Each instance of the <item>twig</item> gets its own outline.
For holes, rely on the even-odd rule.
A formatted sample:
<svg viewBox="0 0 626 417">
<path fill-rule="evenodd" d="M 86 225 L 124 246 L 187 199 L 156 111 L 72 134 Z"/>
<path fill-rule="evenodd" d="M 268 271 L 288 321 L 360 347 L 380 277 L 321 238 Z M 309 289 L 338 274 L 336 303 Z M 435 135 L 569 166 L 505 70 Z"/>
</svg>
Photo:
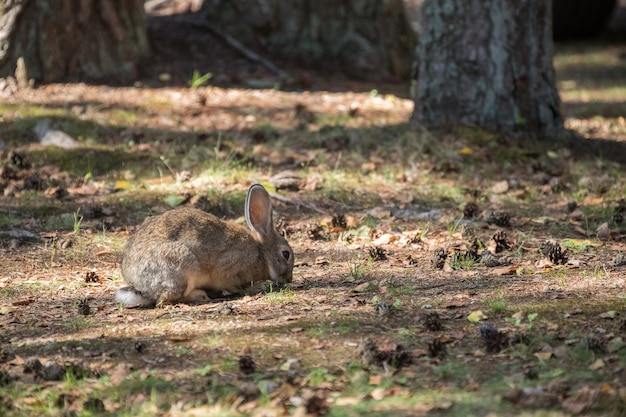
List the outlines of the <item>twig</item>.
<svg viewBox="0 0 626 417">
<path fill-rule="evenodd" d="M 324 211 L 318 208 L 314 205 L 300 200 L 294 200 L 282 195 L 273 192 L 269 192 L 269 196 L 277 200 L 298 206 L 303 206 L 308 208 L 318 213 L 322 214 L 326 214 Z"/>
<path fill-rule="evenodd" d="M 245 46 L 232 36 L 218 29 L 207 23 L 205 23 L 200 25 L 205 28 L 210 32 L 222 40 L 234 49 L 250 60 L 261 64 L 278 76 L 282 80 L 288 83 L 290 83 L 294 81 L 292 77 L 269 60 L 259 55 Z"/>
</svg>

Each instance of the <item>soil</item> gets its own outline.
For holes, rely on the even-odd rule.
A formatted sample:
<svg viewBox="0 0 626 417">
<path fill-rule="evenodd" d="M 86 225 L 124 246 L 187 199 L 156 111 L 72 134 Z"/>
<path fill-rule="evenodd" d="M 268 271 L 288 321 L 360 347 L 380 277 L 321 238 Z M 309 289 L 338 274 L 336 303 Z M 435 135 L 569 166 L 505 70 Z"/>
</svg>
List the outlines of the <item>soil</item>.
<svg viewBox="0 0 626 417">
<path fill-rule="evenodd" d="M 511 378 L 545 372 L 545 361 L 572 373 L 593 365 L 595 375 L 563 388 L 544 383 L 545 396 L 507 391 L 502 401 L 524 408 L 582 410 L 599 415 L 624 406 L 625 350 L 606 348 L 626 333 L 623 301 L 626 242 L 623 201 L 611 193 L 624 162 L 626 136 L 624 128 L 595 139 L 594 130 L 578 130 L 587 139 L 549 146 L 533 142 L 521 147 L 514 139 L 482 133 L 466 142 L 464 130 L 438 133 L 441 141 L 407 147 L 386 138 L 408 130 L 412 106 L 406 82 L 384 84 L 353 81 L 339 74 L 317 73 L 276 62 L 297 80 L 278 89 L 253 89 L 250 85 L 271 85 L 279 81 L 268 69 L 244 58 L 217 39 L 185 24 L 193 15 L 171 16 L 165 9 L 150 20 L 154 55 L 142 79 L 133 86 L 55 84 L 17 92 L 4 99 L 10 105 L 35 105 L 72 114 L 99 138 L 89 151 L 66 152 L 74 157 L 94 158 L 92 181 L 63 160 L 46 155 L 29 130 L 3 139 L 1 215 L 13 220 L 0 228 L 0 373 L 27 386 L 52 387 L 59 365 L 64 376 L 70 364 L 94 377 L 108 376 L 113 386 L 122 386 L 133 370 L 140 372 L 143 383 L 157 377 L 176 382 L 179 402 L 152 415 L 174 415 L 173 408 L 187 410 L 218 402 L 248 415 L 266 407 L 280 415 L 294 409 L 313 416 L 323 414 L 343 396 L 351 401 L 349 367 L 356 363 L 371 374 L 405 378 L 377 393 L 368 389 L 367 398 L 413 395 L 416 389 L 480 391 L 503 368 Z M 276 219 L 295 250 L 296 263 L 291 291 L 253 294 L 146 310 L 120 309 L 112 300 L 121 283 L 119 265 L 123 244 L 145 216 L 169 209 L 161 194 L 129 190 L 127 184 L 142 179 L 154 185 L 181 184 L 182 191 L 173 193 L 184 201 L 201 205 L 207 189 L 234 196 L 232 202 L 208 202 L 209 211 L 233 220 L 242 214 L 242 195 L 252 181 L 233 168 L 230 178 L 205 178 L 190 153 L 222 147 L 234 158 L 245 158 L 264 184 L 272 183 L 275 172 L 288 171 L 301 180 L 293 190 L 276 190 Z M 100 409 L 112 413 L 151 401 L 149 393 L 129 390 L 128 398 L 102 396 L 96 383 L 83 390 L 68 389 L 64 409 Z M 590 164 L 586 196 L 576 206 L 567 195 L 574 167 Z M 281 388 L 270 392 L 265 406 L 249 374 L 271 375 Z M 446 362 L 460 359 L 469 373 L 449 378 L 437 373 Z M 194 70 L 213 73 L 210 85 L 192 89 L 186 86 Z M 154 176 L 161 155 L 168 155 L 185 167 Z M 321 185 L 323 174 L 334 167 L 346 169 L 336 188 Z M 106 169 L 110 148 L 129 158 L 128 168 Z M 539 335 L 550 341 L 530 345 L 528 357 L 507 349 Z M 592 359 L 571 362 L 563 351 L 583 344 Z M 520 159 L 503 169 L 494 141 Z M 332 374 L 316 385 L 304 375 L 321 366 Z M 316 121 L 340 116 L 344 127 L 331 132 Z M 208 390 L 212 376 L 214 384 L 238 387 L 227 395 Z M 56 126 L 72 132 L 73 126 L 64 115 L 55 119 Z M 494 329 L 467 319 L 478 312 L 482 314 Z M 462 206 L 444 190 L 464 190 Z M 425 412 L 437 412 L 450 406 L 443 400 Z M 4 114 L 3 121 L 19 123 L 20 116 Z M 415 415 L 399 406 L 393 415 Z M 609 395 L 614 409 L 597 399 Z M 582 400 L 582 388 L 596 396 Z M 15 407 L 26 407 L 28 401 L 20 398 Z M 18 411 L 0 400 L 3 410 Z M 38 358 L 47 371 L 28 358 Z"/>
</svg>

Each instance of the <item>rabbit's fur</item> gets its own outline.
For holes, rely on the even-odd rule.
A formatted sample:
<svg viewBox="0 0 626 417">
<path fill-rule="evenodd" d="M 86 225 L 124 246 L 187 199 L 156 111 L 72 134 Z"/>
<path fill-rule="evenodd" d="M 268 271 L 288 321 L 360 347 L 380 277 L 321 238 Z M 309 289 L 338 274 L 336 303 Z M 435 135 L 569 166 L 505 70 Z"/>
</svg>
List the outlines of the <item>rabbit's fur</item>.
<svg viewBox="0 0 626 417">
<path fill-rule="evenodd" d="M 161 215 L 148 218 L 128 241 L 123 251 L 121 266 L 122 275 L 128 286 L 118 290 L 115 298 L 117 302 L 128 307 L 148 307 L 163 303 L 182 302 L 207 298 L 207 292 L 238 291 L 258 281 L 270 280 L 279 285 L 291 282 L 294 262 L 292 250 L 285 238 L 278 233 L 273 225 L 271 201 L 267 192 L 261 185 L 255 184 L 248 191 L 245 206 L 245 217 L 250 230 L 238 224 L 221 220 L 213 215 L 194 208 L 184 207 L 173 209 Z"/>
</svg>

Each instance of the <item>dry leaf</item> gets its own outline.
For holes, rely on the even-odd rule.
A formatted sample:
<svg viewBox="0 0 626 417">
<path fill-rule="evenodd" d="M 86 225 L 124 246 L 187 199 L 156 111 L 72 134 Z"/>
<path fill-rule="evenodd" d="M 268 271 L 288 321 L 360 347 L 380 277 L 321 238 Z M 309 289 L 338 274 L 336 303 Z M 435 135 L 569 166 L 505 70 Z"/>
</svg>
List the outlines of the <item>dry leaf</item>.
<svg viewBox="0 0 626 417">
<path fill-rule="evenodd" d="M 613 319 L 616 317 L 617 313 L 617 312 L 613 310 L 602 313 L 598 315 L 599 318 L 608 319 Z"/>
<path fill-rule="evenodd" d="M 557 323 L 549 322 L 545 324 L 547 325 L 546 326 L 547 330 L 554 332 L 554 331 L 558 330 L 560 326 Z"/>
<path fill-rule="evenodd" d="M 129 190 L 132 188 L 132 184 L 128 181 L 122 180 L 118 180 L 114 185 L 113 189 L 116 191 L 122 191 Z"/>
<path fill-rule="evenodd" d="M 451 401 L 443 401 L 439 403 L 435 404 L 432 410 L 435 411 L 444 411 L 449 409 L 455 404 Z"/>
<path fill-rule="evenodd" d="M 488 318 L 482 311 L 478 310 L 469 314 L 467 318 L 469 322 L 475 323 L 479 322 Z"/>
<path fill-rule="evenodd" d="M 506 193 L 509 189 L 509 184 L 507 180 L 503 180 L 495 183 L 492 185 L 491 190 L 494 194 L 501 194 Z"/>
<path fill-rule="evenodd" d="M 329 263 L 329 261 L 323 256 L 319 256 L 317 257 L 316 257 L 314 262 L 316 266 L 317 265 L 328 265 Z"/>
<path fill-rule="evenodd" d="M 0 315 L 5 315 L 10 313 L 14 311 L 15 310 L 10 307 L 6 306 L 2 306 L 1 308 L 0 306 Z"/>
<path fill-rule="evenodd" d="M 550 359 L 552 357 L 553 353 L 549 351 L 544 351 L 540 352 L 537 352 L 533 355 L 536 357 L 541 360 L 545 361 Z"/>
<path fill-rule="evenodd" d="M 380 219 L 388 218 L 391 217 L 391 210 L 381 207 L 375 207 L 367 211 L 367 214 L 373 217 Z"/>
<path fill-rule="evenodd" d="M 375 400 L 381 400 L 386 397 L 386 389 L 384 388 L 376 388 L 370 393 L 371 397 Z"/>
<path fill-rule="evenodd" d="M 358 404 L 362 402 L 363 400 L 362 398 L 356 397 L 340 397 L 335 400 L 335 405 L 341 407 L 353 406 Z"/>
<path fill-rule="evenodd" d="M 605 364 L 603 360 L 601 359 L 597 359 L 593 364 L 588 367 L 589 370 L 597 370 L 605 367 Z"/>
<path fill-rule="evenodd" d="M 383 381 L 383 375 L 377 374 L 375 375 L 370 375 L 369 380 L 370 381 L 368 381 L 370 385 L 378 385 L 382 383 Z"/>
<path fill-rule="evenodd" d="M 602 197 L 595 197 L 590 195 L 590 196 L 585 197 L 583 201 L 583 205 L 587 206 L 598 205 L 602 204 L 604 202 L 604 198 Z"/>
<path fill-rule="evenodd" d="M 369 290 L 370 284 L 366 282 L 355 287 L 350 291 L 352 292 L 357 292 L 355 293 L 365 292 Z"/>
<path fill-rule="evenodd" d="M 110 376 L 110 381 L 113 386 L 119 386 L 126 378 L 129 374 L 129 370 L 125 365 L 121 364 L 116 367 Z"/>
<path fill-rule="evenodd" d="M 373 245 L 378 245 L 389 244 L 394 242 L 399 239 L 400 239 L 400 236 L 392 234 L 387 233 L 382 235 L 378 238 L 373 241 L 372 242 Z"/>
<path fill-rule="evenodd" d="M 148 184 L 155 185 L 171 184 L 174 182 L 174 178 L 171 174 L 167 176 L 160 177 L 156 178 L 148 179 L 146 181 Z M 130 183 L 128 183 L 128 188 L 130 188 Z M 118 183 L 122 183 L 122 181 L 118 181 Z M 116 189 L 118 189 L 117 186 L 117 182 L 116 185 Z M 121 188 L 119 189 L 123 189 L 125 188 Z"/>
<path fill-rule="evenodd" d="M 497 267 L 490 270 L 491 271 L 493 275 L 498 276 L 513 275 L 516 273 L 518 266 L 516 265 L 507 265 L 509 266 Z"/>
<path fill-rule="evenodd" d="M 588 407 L 592 405 L 587 401 L 581 401 L 581 399 L 575 398 L 568 398 L 561 403 L 563 410 L 573 415 L 577 415 L 585 411 Z"/>
</svg>

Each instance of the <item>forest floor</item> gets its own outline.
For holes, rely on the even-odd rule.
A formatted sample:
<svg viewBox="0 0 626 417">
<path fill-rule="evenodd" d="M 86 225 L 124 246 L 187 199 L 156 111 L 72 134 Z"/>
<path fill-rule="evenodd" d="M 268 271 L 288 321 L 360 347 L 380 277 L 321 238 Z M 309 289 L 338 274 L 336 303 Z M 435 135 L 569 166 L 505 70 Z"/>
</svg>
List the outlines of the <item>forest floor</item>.
<svg viewBox="0 0 626 417">
<path fill-rule="evenodd" d="M 626 409 L 626 169 L 626 44 L 610 41 L 559 45 L 555 61 L 567 127 L 586 139 L 577 140 L 523 141 L 470 128 L 431 133 L 409 123 L 412 107 L 406 83 L 368 83 L 287 67 L 298 83 L 281 87 L 264 68 L 246 61 L 218 41 L 180 30 L 153 32 L 155 57 L 142 81 L 131 87 L 78 84 L 53 84 L 6 94 L 0 108 L 0 415 L 257 416 L 414 416 L 418 415 L 489 416 L 625 415 Z M 288 288 L 191 304 L 169 305 L 154 309 L 126 309 L 114 304 L 114 292 L 124 284 L 118 267 L 124 243 L 143 219 L 182 204 L 193 204 L 226 219 L 241 220 L 246 189 L 258 181 L 274 193 L 275 219 L 295 251 L 294 281 Z M 70 148 L 47 146 L 37 138 L 57 130 Z M 213 75 L 205 85 L 193 72 Z M 174 25 L 165 19 L 156 25 Z"/>
</svg>

